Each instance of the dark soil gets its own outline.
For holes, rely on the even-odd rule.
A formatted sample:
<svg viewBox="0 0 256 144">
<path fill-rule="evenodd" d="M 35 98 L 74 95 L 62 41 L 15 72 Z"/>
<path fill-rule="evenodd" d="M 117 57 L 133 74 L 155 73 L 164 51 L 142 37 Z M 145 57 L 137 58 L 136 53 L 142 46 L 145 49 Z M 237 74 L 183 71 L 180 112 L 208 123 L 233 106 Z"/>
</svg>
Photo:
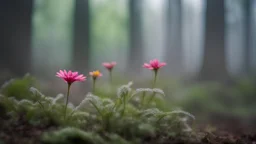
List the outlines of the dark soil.
<svg viewBox="0 0 256 144">
<path fill-rule="evenodd" d="M 1 141 L 4 144 L 40 144 L 40 137 L 42 133 L 46 131 L 54 130 L 57 128 L 53 126 L 40 125 L 34 126 L 28 123 L 24 120 L 21 117 L 18 121 L 14 122 L 0 118 L 0 140 L 0 144 L 2 144 Z"/>
<path fill-rule="evenodd" d="M 235 134 L 231 132 L 227 132 L 218 130 L 213 132 L 206 132 L 206 130 L 196 130 L 196 132 L 192 132 L 191 134 L 186 135 L 172 136 L 168 136 L 160 135 L 153 137 L 145 137 L 143 140 L 143 144 L 199 144 L 256 144 L 256 134 Z M 48 131 L 56 130 L 56 127 L 52 126 L 33 126 L 30 124 L 21 119 L 17 122 L 13 122 L 0 118 L 0 144 L 40 144 L 40 136 L 41 136 L 43 132 Z M 236 127 L 235 124 L 234 127 Z"/>
</svg>

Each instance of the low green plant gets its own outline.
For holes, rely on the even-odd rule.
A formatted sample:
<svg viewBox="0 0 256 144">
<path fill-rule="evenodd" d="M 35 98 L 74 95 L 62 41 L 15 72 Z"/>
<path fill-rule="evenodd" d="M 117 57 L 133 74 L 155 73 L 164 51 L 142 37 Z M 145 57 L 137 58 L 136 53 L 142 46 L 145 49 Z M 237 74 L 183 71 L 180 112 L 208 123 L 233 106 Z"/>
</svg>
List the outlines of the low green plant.
<svg viewBox="0 0 256 144">
<path fill-rule="evenodd" d="M 32 96 L 30 91 L 29 90 L 30 87 L 37 85 L 35 78 L 28 74 L 27 73 L 24 77 L 20 78 L 12 79 L 8 81 L 3 84 L 0 90 L 0 93 L 8 97 L 14 97 L 19 100 L 26 99 L 33 100 L 33 101 L 35 100 L 33 96 Z"/>
<path fill-rule="evenodd" d="M 154 137 L 159 133 L 172 134 L 177 134 L 191 131 L 190 124 L 195 119 L 194 116 L 187 112 L 181 110 L 165 111 L 155 107 L 155 99 L 150 99 L 151 94 L 154 94 L 154 98 L 164 99 L 165 94 L 161 89 L 153 88 L 142 88 L 134 90 L 132 88 L 132 82 L 129 83 L 118 88 L 116 93 L 116 97 L 108 98 L 88 93 L 79 105 L 75 106 L 69 102 L 67 106 L 64 103 L 64 95 L 60 94 L 55 97 L 55 98 L 43 95 L 39 90 L 33 87 L 30 88 L 31 95 L 31 99 L 24 99 L 20 100 L 16 98 L 3 95 L 0 96 L 0 104 L 6 108 L 8 114 L 10 115 L 15 119 L 19 118 L 21 115 L 27 119 L 30 123 L 35 125 L 39 124 L 54 125 L 61 127 L 67 127 L 58 131 L 44 134 L 42 141 L 46 144 L 63 143 L 65 144 L 78 143 L 102 143 L 106 144 L 115 143 L 127 144 L 131 143 L 138 143 L 143 142 L 141 138 L 149 136 Z M 146 101 L 152 101 L 147 104 Z"/>
</svg>

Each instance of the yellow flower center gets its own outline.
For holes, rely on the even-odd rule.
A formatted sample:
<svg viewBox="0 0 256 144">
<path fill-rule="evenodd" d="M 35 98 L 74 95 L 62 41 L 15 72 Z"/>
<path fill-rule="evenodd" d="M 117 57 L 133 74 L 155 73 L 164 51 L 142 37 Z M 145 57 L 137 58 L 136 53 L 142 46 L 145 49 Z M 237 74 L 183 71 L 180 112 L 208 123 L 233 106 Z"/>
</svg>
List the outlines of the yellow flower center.
<svg viewBox="0 0 256 144">
<path fill-rule="evenodd" d="M 98 71 L 93 71 L 93 76 L 96 77 L 100 76 L 101 73 L 97 70 Z"/>
</svg>

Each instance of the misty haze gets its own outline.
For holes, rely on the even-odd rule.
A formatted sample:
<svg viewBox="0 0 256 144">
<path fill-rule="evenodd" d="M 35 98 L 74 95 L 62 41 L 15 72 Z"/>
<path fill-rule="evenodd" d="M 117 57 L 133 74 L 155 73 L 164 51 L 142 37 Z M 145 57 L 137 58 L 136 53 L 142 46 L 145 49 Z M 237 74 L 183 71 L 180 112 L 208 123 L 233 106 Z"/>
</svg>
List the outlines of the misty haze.
<svg viewBox="0 0 256 144">
<path fill-rule="evenodd" d="M 0 144 L 124 144 L 165 144 L 192 143 L 200 144 L 207 143 L 211 144 L 226 143 L 247 144 L 256 143 L 256 0 L 22 0 L 2 0 L 0 4 L 0 82 L 1 86 L 0 91 Z"/>
</svg>

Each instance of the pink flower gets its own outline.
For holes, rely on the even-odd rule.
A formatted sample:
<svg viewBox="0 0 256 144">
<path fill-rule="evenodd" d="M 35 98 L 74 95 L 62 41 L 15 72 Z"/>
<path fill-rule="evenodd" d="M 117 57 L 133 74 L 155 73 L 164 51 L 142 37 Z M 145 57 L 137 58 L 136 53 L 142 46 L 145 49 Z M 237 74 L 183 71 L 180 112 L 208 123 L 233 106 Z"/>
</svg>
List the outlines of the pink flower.
<svg viewBox="0 0 256 144">
<path fill-rule="evenodd" d="M 155 60 L 150 60 L 149 65 L 148 63 L 144 63 L 143 67 L 151 70 L 157 70 L 162 67 L 166 65 L 166 63 L 164 62 L 159 62 L 159 60 L 157 59 L 153 59 Z"/>
<path fill-rule="evenodd" d="M 102 63 L 103 66 L 109 70 L 112 70 L 113 68 L 116 64 L 116 62 L 106 62 Z"/>
<path fill-rule="evenodd" d="M 76 81 L 85 81 L 86 79 L 86 77 L 82 74 L 79 75 L 78 72 L 73 72 L 69 70 L 68 72 L 65 70 L 59 70 L 61 71 L 57 72 L 56 76 L 63 79 L 64 80 L 69 84 L 71 84 Z"/>
</svg>

